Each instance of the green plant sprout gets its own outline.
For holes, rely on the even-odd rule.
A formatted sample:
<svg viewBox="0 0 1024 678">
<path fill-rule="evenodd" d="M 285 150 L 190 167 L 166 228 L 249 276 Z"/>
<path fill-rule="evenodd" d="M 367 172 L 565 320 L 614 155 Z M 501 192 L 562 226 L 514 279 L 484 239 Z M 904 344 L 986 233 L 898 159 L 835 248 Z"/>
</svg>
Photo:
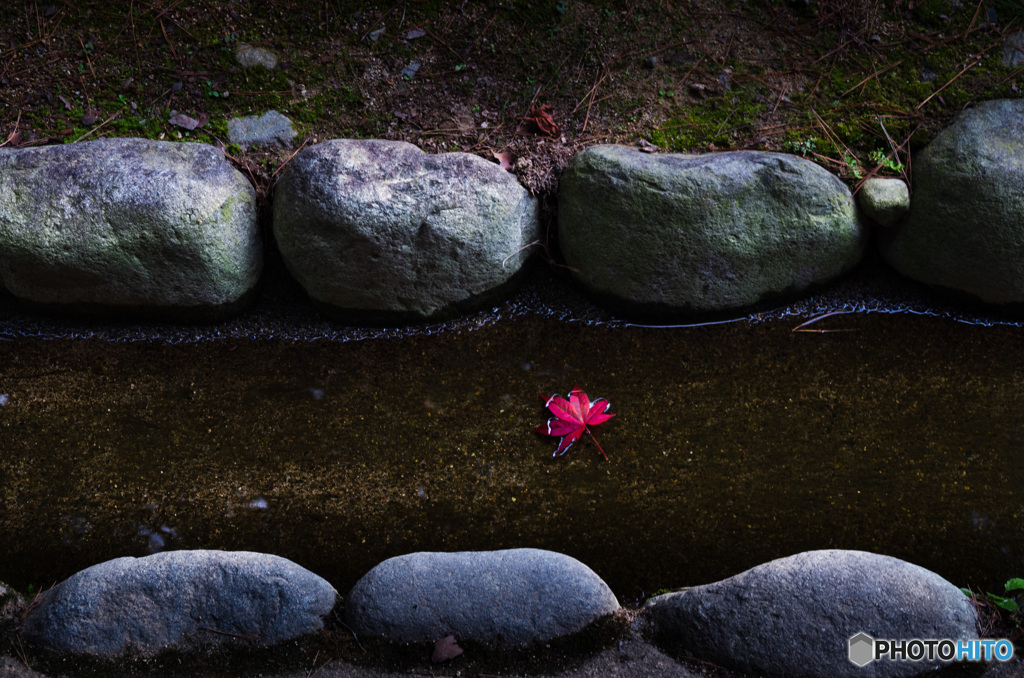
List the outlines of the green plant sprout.
<svg viewBox="0 0 1024 678">
<path fill-rule="evenodd" d="M 882 149 L 877 149 L 869 154 L 869 159 L 876 165 L 881 165 L 884 169 L 895 173 L 899 173 L 904 169 L 904 165 L 897 160 L 899 159 L 888 158 Z"/>
<path fill-rule="evenodd" d="M 1002 596 L 991 593 L 985 593 L 984 596 L 994 605 L 1005 611 L 1013 613 L 1019 612 L 1021 608 L 1015 596 L 1007 595 Z M 1005 583 L 1004 590 L 1004 594 L 1010 594 L 1014 591 L 1024 591 L 1024 579 L 1020 578 L 1012 578 Z M 959 589 L 966 595 L 971 596 L 975 595 L 969 589 L 965 588 Z"/>
<path fill-rule="evenodd" d="M 800 141 L 791 141 L 786 143 L 787 149 L 794 153 L 804 156 L 817 152 L 818 150 L 817 144 L 818 140 L 815 136 L 808 139 Z"/>
</svg>

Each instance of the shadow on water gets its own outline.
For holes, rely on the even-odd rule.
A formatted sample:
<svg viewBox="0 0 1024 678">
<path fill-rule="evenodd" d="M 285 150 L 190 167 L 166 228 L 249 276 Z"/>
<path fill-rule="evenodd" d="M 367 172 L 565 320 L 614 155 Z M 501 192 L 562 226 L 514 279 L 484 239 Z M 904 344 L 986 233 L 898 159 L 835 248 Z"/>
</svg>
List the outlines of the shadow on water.
<svg viewBox="0 0 1024 678">
<path fill-rule="evenodd" d="M 539 547 L 567 553 L 587 563 L 629 604 L 658 589 L 711 582 L 775 557 L 815 548 L 859 548 L 900 557 L 937 571 L 951 581 L 1000 590 L 1001 582 L 1024 571 L 1024 523 L 1019 492 L 1024 483 L 1024 411 L 1022 334 L 1015 326 L 978 328 L 943 317 L 859 312 L 820 320 L 814 327 L 851 332 L 791 333 L 802 320 L 793 309 L 728 324 L 681 329 L 642 328 L 595 317 L 568 317 L 532 301 L 534 312 L 499 310 L 440 328 L 320 340 L 319 319 L 306 321 L 307 337 L 267 337 L 267 319 L 239 321 L 241 329 L 183 330 L 178 342 L 73 338 L 52 330 L 47 340 L 10 333 L 1 346 L 0 469 L 0 581 L 46 586 L 100 560 L 173 548 L 244 549 L 282 554 L 326 577 L 342 592 L 386 557 L 417 551 Z M 587 436 L 562 458 L 551 458 L 557 441 L 530 432 L 547 418 L 539 393 L 564 392 L 577 383 L 593 397 L 608 397 L 616 417 L 595 431 L 611 460 L 605 463 Z M 246 335 L 245 321 L 265 332 Z"/>
</svg>

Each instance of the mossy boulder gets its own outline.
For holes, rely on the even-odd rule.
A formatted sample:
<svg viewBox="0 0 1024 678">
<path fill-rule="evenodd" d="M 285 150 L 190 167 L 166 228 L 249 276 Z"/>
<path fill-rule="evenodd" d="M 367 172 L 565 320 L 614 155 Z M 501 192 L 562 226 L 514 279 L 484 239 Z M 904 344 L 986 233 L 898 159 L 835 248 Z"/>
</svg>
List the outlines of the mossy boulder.
<svg viewBox="0 0 1024 678">
<path fill-rule="evenodd" d="M 75 311 L 138 311 L 148 314 L 194 317 L 219 316 L 235 310 L 257 284 L 262 268 L 262 246 L 257 225 L 254 189 L 217 149 L 207 145 L 120 138 L 0 152 L 0 279 L 11 293 L 25 302 Z"/>
<path fill-rule="evenodd" d="M 333 140 L 305 148 L 294 157 L 278 182 L 274 196 L 274 234 L 286 266 L 313 299 L 349 317 L 371 322 L 396 323 L 448 317 L 489 304 L 509 287 L 529 255 L 527 246 L 538 238 L 538 204 L 510 173 L 478 156 L 464 153 L 427 154 L 410 143 L 384 140 Z"/>
<path fill-rule="evenodd" d="M 858 263 L 866 247 L 867 233 L 858 216 L 850 192 L 840 180 L 817 165 L 796 156 L 761 152 L 726 152 L 703 155 L 643 153 L 625 146 L 596 146 L 575 156 L 562 178 L 559 199 L 559 245 L 578 282 L 628 315 L 665 316 L 704 314 L 756 306 L 780 298 L 793 296 L 837 278 Z"/>
<path fill-rule="evenodd" d="M 965 294 L 989 304 L 1016 306 L 1024 303 L 1024 100 L 993 100 L 964 111 L 914 158 L 914 194 L 909 216 L 902 225 L 882 232 L 879 242 L 882 257 L 901 274 L 934 287 Z"/>
</svg>

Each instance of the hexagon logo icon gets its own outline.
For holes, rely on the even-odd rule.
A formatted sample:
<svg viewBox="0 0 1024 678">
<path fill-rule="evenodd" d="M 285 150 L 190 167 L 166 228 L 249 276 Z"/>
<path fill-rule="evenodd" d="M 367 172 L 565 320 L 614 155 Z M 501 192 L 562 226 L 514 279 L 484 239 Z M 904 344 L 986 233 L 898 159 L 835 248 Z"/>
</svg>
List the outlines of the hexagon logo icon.
<svg viewBox="0 0 1024 678">
<path fill-rule="evenodd" d="M 851 662 L 859 667 L 863 667 L 870 663 L 874 658 L 873 653 L 874 639 L 870 636 L 863 632 L 860 632 L 849 639 L 848 657 Z"/>
</svg>

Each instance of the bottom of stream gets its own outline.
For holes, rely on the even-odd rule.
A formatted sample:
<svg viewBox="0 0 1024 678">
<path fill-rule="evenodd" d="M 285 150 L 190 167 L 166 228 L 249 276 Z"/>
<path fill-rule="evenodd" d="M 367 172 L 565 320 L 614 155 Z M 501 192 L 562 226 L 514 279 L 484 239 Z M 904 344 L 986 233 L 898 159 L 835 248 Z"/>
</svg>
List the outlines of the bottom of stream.
<svg viewBox="0 0 1024 678">
<path fill-rule="evenodd" d="M 226 337 L 177 342 L 7 335 L 0 364 L 0 544 L 0 579 L 19 588 L 47 586 L 101 560 L 174 548 L 242 549 L 280 554 L 325 577 L 342 592 L 382 559 L 415 551 L 535 547 L 564 552 L 591 566 L 628 605 L 660 590 L 716 581 L 776 557 L 818 548 L 860 549 L 896 556 L 933 570 L 955 583 L 1000 591 L 1002 581 L 1024 573 L 1024 523 L 1019 492 L 1024 483 L 1024 354 L 1020 329 L 1007 324 L 980 329 L 941 315 L 850 313 L 825 318 L 809 326 L 829 333 L 791 332 L 804 319 L 782 313 L 722 325 L 664 329 L 605 322 L 573 322 L 555 314 L 524 313 L 438 332 L 348 340 Z M 565 393 L 574 385 L 609 401 L 614 418 L 593 430 L 610 459 L 603 460 L 587 434 L 561 458 L 551 457 L 558 441 L 531 432 L 548 418 L 540 394 Z"/>
</svg>

